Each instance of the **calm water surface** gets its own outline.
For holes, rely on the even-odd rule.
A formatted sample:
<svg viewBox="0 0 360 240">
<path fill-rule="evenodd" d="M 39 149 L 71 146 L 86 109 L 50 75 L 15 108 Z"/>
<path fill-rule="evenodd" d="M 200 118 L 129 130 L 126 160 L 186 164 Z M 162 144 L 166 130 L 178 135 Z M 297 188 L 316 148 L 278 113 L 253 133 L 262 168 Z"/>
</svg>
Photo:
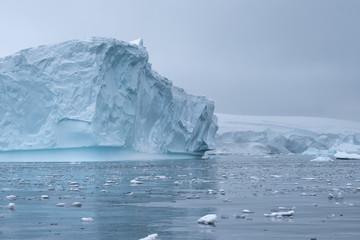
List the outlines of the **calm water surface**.
<svg viewBox="0 0 360 240">
<path fill-rule="evenodd" d="M 360 239 L 360 161 L 311 162 L 312 157 L 294 156 L 266 157 L 224 156 L 218 159 L 189 159 L 126 161 L 105 161 L 75 163 L 65 162 L 48 163 L 44 162 L 0 162 L 0 239 L 139 239 L 156 232 L 160 239 L 309 239 Z M 217 213 L 218 218 L 215 226 L 208 226 L 197 224 L 197 219 L 207 214 Z M 265 217 L 269 212 L 295 210 L 294 216 L 279 218 Z M 82 217 L 92 217 L 92 222 L 81 222 Z M 7 207 L 10 202 L 16 203 L 12 211 Z M 5 197 L 15 195 L 17 200 L 9 200 Z M 75 202 L 81 202 L 81 207 L 71 206 Z M 132 184 L 130 180 L 136 180 L 139 184 Z M 48 199 L 41 198 L 42 195 L 49 195 Z M 65 203 L 63 207 L 56 206 L 59 203 Z M 242 213 L 246 209 L 253 213 Z"/>
</svg>

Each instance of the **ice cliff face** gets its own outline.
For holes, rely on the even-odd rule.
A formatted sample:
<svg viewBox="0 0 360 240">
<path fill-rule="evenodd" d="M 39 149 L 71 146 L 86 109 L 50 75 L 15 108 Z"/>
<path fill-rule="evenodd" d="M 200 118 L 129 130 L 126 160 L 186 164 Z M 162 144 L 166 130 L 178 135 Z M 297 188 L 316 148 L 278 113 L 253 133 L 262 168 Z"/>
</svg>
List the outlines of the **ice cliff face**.
<svg viewBox="0 0 360 240">
<path fill-rule="evenodd" d="M 215 104 L 204 97 L 193 96 L 176 87 L 169 81 L 152 70 L 148 58 L 148 54 L 141 41 L 127 43 L 113 39 L 93 38 L 86 41 L 70 41 L 58 44 L 22 50 L 14 55 L 0 59 L 0 151 L 15 150 L 57 148 L 68 148 L 90 146 L 117 146 L 144 152 L 185 152 L 192 153 L 213 148 L 213 139 L 217 129 L 216 118 L 213 114 Z"/>
</svg>

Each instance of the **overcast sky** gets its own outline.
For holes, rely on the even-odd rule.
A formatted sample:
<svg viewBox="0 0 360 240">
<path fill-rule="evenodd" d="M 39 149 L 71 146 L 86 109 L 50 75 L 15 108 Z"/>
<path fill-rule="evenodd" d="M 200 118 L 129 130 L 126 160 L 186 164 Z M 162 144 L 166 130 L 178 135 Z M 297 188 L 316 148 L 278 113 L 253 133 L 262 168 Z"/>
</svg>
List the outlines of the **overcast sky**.
<svg viewBox="0 0 360 240">
<path fill-rule="evenodd" d="M 143 38 L 154 70 L 173 81 L 175 85 L 183 88 L 190 93 L 204 95 L 215 101 L 217 112 L 247 115 L 287 115 L 328 117 L 360 121 L 360 0 L 220 0 L 216 1 L 206 0 L 129 0 L 125 1 L 117 0 L 0 0 L 0 57 L 5 56 L 25 48 L 46 44 L 50 44 L 72 39 L 81 39 L 91 36 L 111 37 L 126 41 Z"/>
</svg>

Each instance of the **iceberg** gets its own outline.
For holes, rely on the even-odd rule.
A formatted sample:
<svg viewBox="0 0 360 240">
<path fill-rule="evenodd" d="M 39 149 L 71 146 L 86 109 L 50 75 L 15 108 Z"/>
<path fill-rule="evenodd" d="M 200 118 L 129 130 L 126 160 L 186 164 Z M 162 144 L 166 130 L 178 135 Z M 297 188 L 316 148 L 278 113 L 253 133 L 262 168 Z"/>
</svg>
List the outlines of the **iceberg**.
<svg viewBox="0 0 360 240">
<path fill-rule="evenodd" d="M 128 43 L 114 39 L 94 37 L 86 40 L 74 40 L 52 45 L 46 45 L 22 50 L 15 54 L 0 59 L 0 151 L 94 147 L 119 147 L 133 151 L 156 153 L 201 153 L 214 147 L 214 137 L 217 130 L 217 120 L 213 113 L 215 104 L 205 97 L 190 95 L 180 88 L 173 86 L 172 82 L 155 72 L 148 61 L 149 57 L 141 39 Z"/>
<path fill-rule="evenodd" d="M 342 120 L 322 118 L 308 117 L 262 116 L 253 116 L 233 115 L 217 113 L 219 128 L 216 135 L 216 150 L 206 152 L 204 158 L 215 155 L 232 154 L 250 154 L 254 155 L 275 154 L 297 154 L 323 156 L 338 154 L 334 157 L 350 158 L 359 157 L 360 151 L 360 123 L 356 122 Z M 352 154 L 345 156 L 341 152 Z"/>
</svg>

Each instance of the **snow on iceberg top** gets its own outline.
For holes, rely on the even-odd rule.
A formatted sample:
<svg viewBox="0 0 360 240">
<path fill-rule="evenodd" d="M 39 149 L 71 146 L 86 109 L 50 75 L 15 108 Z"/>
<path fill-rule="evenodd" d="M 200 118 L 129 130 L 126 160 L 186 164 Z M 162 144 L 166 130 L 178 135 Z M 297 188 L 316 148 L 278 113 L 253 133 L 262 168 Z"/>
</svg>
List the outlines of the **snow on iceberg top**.
<svg viewBox="0 0 360 240">
<path fill-rule="evenodd" d="M 132 41 L 131 40 L 130 44 L 134 44 L 139 46 L 143 46 L 143 39 L 137 39 Z"/>
<path fill-rule="evenodd" d="M 26 49 L 5 58 L 0 58 L 0 129 L 0 151 L 15 150 L 82 147 L 89 146 L 117 146 L 144 152 L 200 152 L 213 147 L 213 139 L 217 128 L 215 119 L 213 115 L 214 103 L 203 97 L 192 96 L 174 87 L 172 83 L 152 70 L 147 51 L 139 40 L 137 45 L 109 38 L 94 37 L 86 40 L 74 40 L 52 45 L 47 45 Z"/>
</svg>

